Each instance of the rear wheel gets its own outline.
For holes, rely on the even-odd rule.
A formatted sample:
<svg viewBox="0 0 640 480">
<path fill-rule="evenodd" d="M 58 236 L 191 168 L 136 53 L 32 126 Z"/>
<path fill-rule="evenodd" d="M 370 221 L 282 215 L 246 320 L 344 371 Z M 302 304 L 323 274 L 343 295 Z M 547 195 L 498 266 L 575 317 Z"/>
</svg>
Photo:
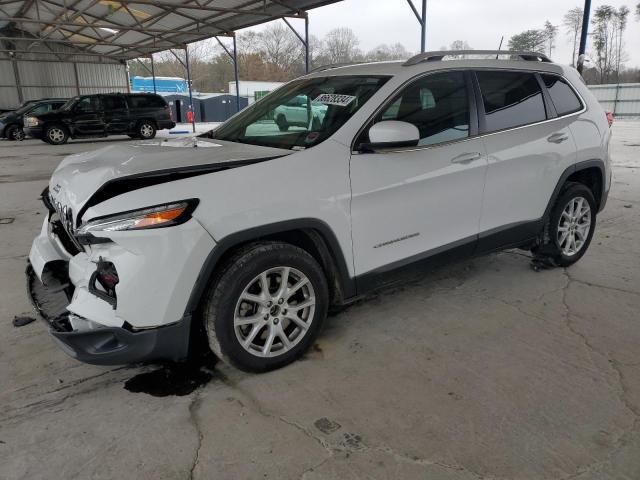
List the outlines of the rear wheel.
<svg viewBox="0 0 640 480">
<path fill-rule="evenodd" d="M 566 185 L 555 204 L 551 213 L 545 237 L 545 243 L 534 253 L 551 258 L 559 266 L 566 267 L 578 261 L 586 252 L 592 239 L 595 228 L 597 207 L 594 197 L 590 189 L 586 185 L 571 182 Z"/>
<path fill-rule="evenodd" d="M 69 136 L 68 132 L 64 126 L 55 124 L 48 126 L 45 130 L 45 134 L 43 140 L 53 145 L 58 145 L 65 144 L 68 140 Z"/>
<path fill-rule="evenodd" d="M 144 139 L 153 139 L 156 134 L 156 126 L 150 121 L 146 120 L 142 121 L 138 124 L 137 133 L 137 137 Z"/>
<path fill-rule="evenodd" d="M 242 250 L 227 262 L 213 283 L 203 310 L 210 347 L 214 353 L 225 361 L 245 371 L 262 372 L 279 368 L 296 360 L 309 348 L 319 332 L 327 314 L 328 304 L 328 287 L 322 268 L 306 251 L 288 244 L 272 242 L 252 245 Z"/>
</svg>

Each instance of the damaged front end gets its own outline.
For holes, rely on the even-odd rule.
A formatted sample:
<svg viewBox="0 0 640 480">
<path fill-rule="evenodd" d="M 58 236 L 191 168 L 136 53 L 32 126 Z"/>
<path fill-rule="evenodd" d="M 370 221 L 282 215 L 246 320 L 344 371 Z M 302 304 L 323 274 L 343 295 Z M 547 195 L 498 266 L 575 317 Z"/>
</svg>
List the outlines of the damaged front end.
<svg viewBox="0 0 640 480">
<path fill-rule="evenodd" d="M 55 203 L 46 188 L 42 196 L 48 211 L 41 230 L 32 245 L 26 274 L 29 295 L 36 309 L 48 324 L 51 334 L 66 353 L 83 362 L 104 365 L 126 364 L 160 359 L 181 360 L 187 356 L 190 330 L 190 316 L 184 313 L 186 294 L 180 295 L 182 289 L 169 282 L 161 286 L 159 271 L 171 263 L 171 257 L 175 257 L 175 280 L 191 281 L 181 269 L 180 264 L 190 265 L 189 261 L 166 250 L 166 242 L 189 235 L 193 240 L 193 250 L 180 251 L 183 256 L 194 252 L 202 254 L 212 248 L 212 239 L 195 220 L 158 233 L 158 229 L 139 232 L 109 232 L 113 239 L 88 233 L 79 234 L 73 223 L 73 216 L 67 207 Z"/>
</svg>

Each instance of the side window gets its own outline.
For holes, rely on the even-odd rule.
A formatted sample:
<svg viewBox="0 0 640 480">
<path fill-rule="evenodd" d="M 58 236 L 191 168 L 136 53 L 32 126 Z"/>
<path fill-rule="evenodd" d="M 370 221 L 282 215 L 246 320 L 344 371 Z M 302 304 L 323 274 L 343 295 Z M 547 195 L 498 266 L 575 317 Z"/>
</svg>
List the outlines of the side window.
<svg viewBox="0 0 640 480">
<path fill-rule="evenodd" d="M 104 109 L 107 111 L 114 110 L 119 110 L 126 109 L 126 104 L 124 98 L 120 96 L 112 95 L 107 95 L 102 97 Z"/>
<path fill-rule="evenodd" d="M 100 101 L 99 97 L 95 96 L 91 96 L 87 97 L 81 97 L 76 104 L 74 108 L 75 112 L 95 112 L 100 110 Z"/>
<path fill-rule="evenodd" d="M 516 127 L 545 120 L 546 114 L 542 92 L 539 84 L 533 73 L 500 71 L 476 71 L 485 109 L 486 127 L 488 131 L 493 131 Z"/>
<path fill-rule="evenodd" d="M 378 117 L 375 121 L 392 120 L 404 121 L 414 124 L 420 132 L 420 138 L 419 145 L 430 145 L 469 137 L 469 106 L 465 78 L 463 72 L 456 71 L 431 74 L 419 79 L 404 89 Z"/>
<path fill-rule="evenodd" d="M 542 74 L 541 76 L 550 95 L 553 103 L 559 116 L 565 115 L 576 112 L 582 109 L 583 105 L 575 92 L 568 84 L 565 80 L 558 76 L 547 74 Z"/>
<path fill-rule="evenodd" d="M 49 104 L 41 104 L 36 107 L 29 112 L 29 115 L 39 115 L 45 113 L 49 111 Z"/>
</svg>

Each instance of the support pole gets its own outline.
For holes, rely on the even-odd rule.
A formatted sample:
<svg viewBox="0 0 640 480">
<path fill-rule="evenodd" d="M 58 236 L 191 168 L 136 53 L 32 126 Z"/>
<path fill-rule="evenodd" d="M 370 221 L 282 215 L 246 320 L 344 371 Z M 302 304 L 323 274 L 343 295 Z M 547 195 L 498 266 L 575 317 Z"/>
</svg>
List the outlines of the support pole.
<svg viewBox="0 0 640 480">
<path fill-rule="evenodd" d="M 591 5 L 591 0 L 585 0 L 583 15 L 582 27 L 580 41 L 578 56 L 577 67 L 578 72 L 582 74 L 584 63 L 588 31 L 590 13 Z"/>
<path fill-rule="evenodd" d="M 156 84 L 155 72 L 154 63 L 154 59 L 153 54 L 150 55 L 151 63 L 151 71 L 152 75 L 153 91 L 155 95 L 157 93 Z"/>
<path fill-rule="evenodd" d="M 296 18 L 302 17 L 304 14 L 305 26 L 305 34 L 304 39 L 284 16 L 282 19 L 285 23 L 295 35 L 299 39 L 303 45 L 305 50 L 305 73 L 309 72 L 310 63 L 309 48 L 309 21 L 307 12 L 302 12 Z"/>
<path fill-rule="evenodd" d="M 425 53 L 426 43 L 426 4 L 427 0 L 422 0 L 422 12 L 421 19 L 422 17 L 421 26 L 421 53 Z"/>
<path fill-rule="evenodd" d="M 422 0 L 421 13 L 419 13 L 414 4 L 412 0 L 406 0 L 412 10 L 421 27 L 421 53 L 424 53 L 426 48 L 426 4 L 427 0 Z"/>
<path fill-rule="evenodd" d="M 304 17 L 305 23 L 305 73 L 309 72 L 310 65 L 309 44 L 309 21 L 308 14 Z"/>
<path fill-rule="evenodd" d="M 237 56 L 237 45 L 235 31 L 233 34 L 233 56 L 234 72 L 236 87 L 236 100 L 237 112 L 241 111 L 240 110 L 240 102 L 239 79 L 238 65 Z"/>
<path fill-rule="evenodd" d="M 185 54 L 185 58 L 187 74 L 187 80 L 189 95 L 189 99 L 190 103 L 189 107 L 191 111 L 192 119 L 191 121 L 193 133 L 197 132 L 196 131 L 195 124 L 195 114 L 193 106 L 193 101 L 191 79 L 190 65 L 189 60 L 188 47 L 186 44 L 184 47 Z"/>
</svg>

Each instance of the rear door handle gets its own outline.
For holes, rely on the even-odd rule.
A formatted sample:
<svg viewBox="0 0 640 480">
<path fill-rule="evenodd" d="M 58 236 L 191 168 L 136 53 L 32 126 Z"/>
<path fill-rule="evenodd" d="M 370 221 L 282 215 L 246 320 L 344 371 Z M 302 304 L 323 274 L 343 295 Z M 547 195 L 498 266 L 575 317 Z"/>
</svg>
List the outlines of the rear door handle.
<svg viewBox="0 0 640 480">
<path fill-rule="evenodd" d="M 548 138 L 547 136 L 547 141 L 553 143 L 557 143 L 557 144 L 561 143 L 565 141 L 569 138 L 567 134 L 560 132 L 552 134 Z"/>
<path fill-rule="evenodd" d="M 459 155 L 455 157 L 451 160 L 451 163 L 462 163 L 464 164 L 469 163 L 482 157 L 482 154 L 478 152 L 474 152 L 470 153 L 464 153 Z"/>
</svg>

